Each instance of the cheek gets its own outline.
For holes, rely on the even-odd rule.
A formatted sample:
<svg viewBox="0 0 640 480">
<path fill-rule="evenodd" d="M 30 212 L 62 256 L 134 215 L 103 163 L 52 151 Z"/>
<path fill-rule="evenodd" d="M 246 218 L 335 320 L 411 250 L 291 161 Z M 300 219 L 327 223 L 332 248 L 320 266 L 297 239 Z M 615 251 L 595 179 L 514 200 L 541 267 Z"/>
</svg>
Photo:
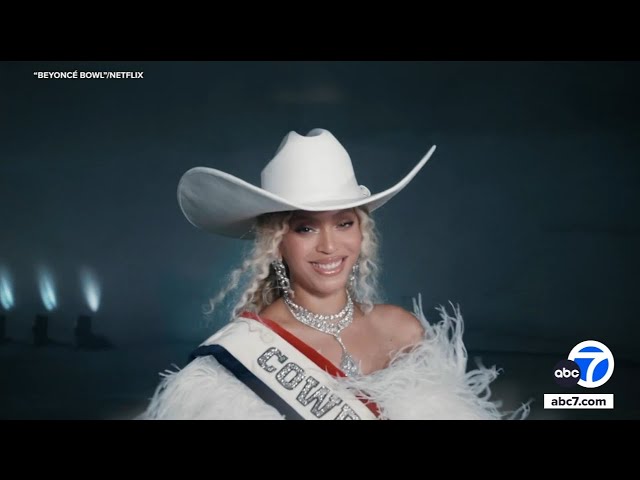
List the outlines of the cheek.
<svg viewBox="0 0 640 480">
<path fill-rule="evenodd" d="M 280 251 L 283 257 L 289 258 L 289 263 L 294 263 L 305 256 L 306 248 L 305 243 L 297 239 L 289 238 L 285 238 L 280 245 Z"/>
<path fill-rule="evenodd" d="M 358 232 L 352 236 L 349 243 L 352 250 L 360 251 L 358 250 L 360 250 L 362 246 L 362 242 L 363 238 L 361 232 Z"/>
</svg>

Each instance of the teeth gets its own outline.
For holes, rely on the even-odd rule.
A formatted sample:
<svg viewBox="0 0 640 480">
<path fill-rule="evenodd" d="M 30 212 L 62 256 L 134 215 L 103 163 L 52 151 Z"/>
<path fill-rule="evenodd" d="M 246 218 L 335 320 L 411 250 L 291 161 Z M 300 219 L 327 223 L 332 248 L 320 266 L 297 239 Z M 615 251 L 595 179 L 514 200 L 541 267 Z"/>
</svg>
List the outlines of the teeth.
<svg viewBox="0 0 640 480">
<path fill-rule="evenodd" d="M 342 262 L 342 260 L 329 264 L 325 264 L 313 263 L 314 265 L 323 270 L 325 270 L 329 271 L 334 269 L 338 267 Z"/>
</svg>

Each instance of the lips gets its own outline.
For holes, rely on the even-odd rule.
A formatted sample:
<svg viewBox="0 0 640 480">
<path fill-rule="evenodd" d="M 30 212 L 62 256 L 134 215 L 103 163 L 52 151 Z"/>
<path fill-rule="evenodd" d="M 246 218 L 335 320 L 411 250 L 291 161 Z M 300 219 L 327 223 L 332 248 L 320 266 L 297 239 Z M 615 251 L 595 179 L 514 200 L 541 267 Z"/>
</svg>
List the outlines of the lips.
<svg viewBox="0 0 640 480">
<path fill-rule="evenodd" d="M 343 268 L 345 263 L 346 257 L 336 257 L 338 258 L 327 259 L 320 262 L 310 262 L 315 271 L 323 275 L 333 275 L 337 274 L 341 272 Z"/>
</svg>

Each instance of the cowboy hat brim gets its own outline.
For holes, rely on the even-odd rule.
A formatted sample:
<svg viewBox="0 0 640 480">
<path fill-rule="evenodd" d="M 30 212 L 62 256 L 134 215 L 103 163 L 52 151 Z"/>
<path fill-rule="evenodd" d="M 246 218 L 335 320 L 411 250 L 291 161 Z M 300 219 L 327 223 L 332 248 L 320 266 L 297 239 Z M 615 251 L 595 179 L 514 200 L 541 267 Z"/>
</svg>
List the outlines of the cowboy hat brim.
<svg viewBox="0 0 640 480">
<path fill-rule="evenodd" d="M 178 202 L 183 213 L 190 223 L 199 228 L 212 233 L 234 238 L 251 239 L 255 237 L 253 228 L 255 220 L 261 214 L 293 210 L 320 211 L 338 210 L 367 205 L 370 212 L 382 206 L 404 188 L 424 166 L 437 148 L 434 144 L 425 155 L 409 173 L 392 187 L 371 196 L 350 199 L 332 200 L 310 203 L 294 203 L 227 173 L 209 167 L 195 167 L 186 172 L 182 177 L 178 186 Z"/>
</svg>

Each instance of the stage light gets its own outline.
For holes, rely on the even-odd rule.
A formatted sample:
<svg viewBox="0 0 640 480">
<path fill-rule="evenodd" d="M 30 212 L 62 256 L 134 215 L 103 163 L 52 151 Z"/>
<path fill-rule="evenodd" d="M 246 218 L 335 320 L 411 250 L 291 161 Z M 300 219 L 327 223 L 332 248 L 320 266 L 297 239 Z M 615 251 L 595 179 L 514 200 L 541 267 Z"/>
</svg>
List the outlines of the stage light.
<svg viewBox="0 0 640 480">
<path fill-rule="evenodd" d="M 92 317 L 86 314 L 82 314 L 78 316 L 74 333 L 77 348 L 93 350 L 112 348 L 113 344 L 104 336 L 94 334 L 92 330 Z M 101 295 L 101 290 L 99 281 L 97 275 L 94 270 L 84 265 L 79 272 L 81 288 L 87 305 L 92 313 L 96 314 L 100 305 Z"/>
<path fill-rule="evenodd" d="M 13 287 L 13 283 L 11 277 L 7 268 L 3 266 L 0 266 L 0 304 L 4 310 L 8 311 L 14 306 Z"/>
<path fill-rule="evenodd" d="M 8 268 L 4 266 L 0 266 L 0 306 L 6 313 L 14 306 L 13 287 L 13 283 Z M 10 340 L 6 334 L 7 315 L 3 313 L 0 313 L 0 344 L 8 343 Z"/>
<path fill-rule="evenodd" d="M 33 328 L 32 326 L 33 340 L 33 344 L 38 347 L 43 346 L 47 346 L 50 342 L 48 335 L 48 317 L 45 315 L 37 314 L 35 318 Z"/>
<path fill-rule="evenodd" d="M 38 285 L 41 299 L 47 311 L 53 311 L 57 306 L 57 302 L 53 277 L 50 272 L 46 267 L 40 267 L 38 270 Z"/>
<path fill-rule="evenodd" d="M 77 319 L 76 325 L 74 330 L 76 347 L 80 349 L 91 350 L 109 349 L 114 347 L 113 345 L 105 336 L 94 334 L 92 330 L 92 317 L 85 314 L 80 314 Z"/>
<path fill-rule="evenodd" d="M 91 312 L 96 313 L 100 305 L 101 294 L 101 290 L 97 275 L 91 268 L 85 266 L 80 269 L 79 275 L 82 291 L 86 301 L 87 305 L 91 311 Z"/>
</svg>

